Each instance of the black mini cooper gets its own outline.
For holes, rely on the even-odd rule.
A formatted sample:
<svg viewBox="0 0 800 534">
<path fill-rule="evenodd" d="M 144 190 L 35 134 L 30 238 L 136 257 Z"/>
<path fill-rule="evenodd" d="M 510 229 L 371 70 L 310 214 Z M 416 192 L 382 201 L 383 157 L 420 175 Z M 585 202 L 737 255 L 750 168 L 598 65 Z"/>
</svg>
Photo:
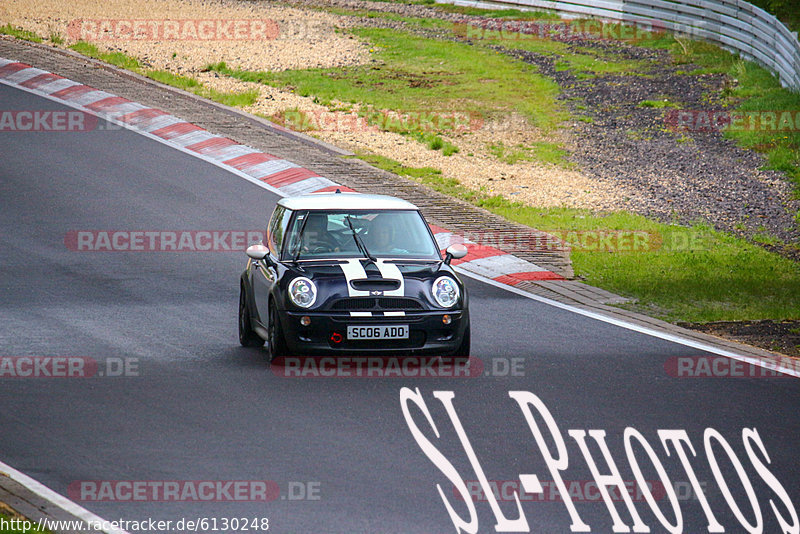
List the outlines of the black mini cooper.
<svg viewBox="0 0 800 534">
<path fill-rule="evenodd" d="M 249 258 L 241 279 L 239 314 L 239 338 L 242 346 L 257 347 L 267 342 L 270 360 L 288 354 L 311 355 L 321 353 L 357 354 L 374 353 L 435 353 L 458 357 L 469 357 L 470 329 L 467 291 L 450 264 L 451 258 L 462 258 L 468 253 L 464 245 L 450 245 L 443 259 L 430 229 L 416 206 L 403 200 L 387 196 L 335 192 L 283 198 L 279 201 L 267 226 L 267 244 L 251 245 L 246 252 Z"/>
</svg>

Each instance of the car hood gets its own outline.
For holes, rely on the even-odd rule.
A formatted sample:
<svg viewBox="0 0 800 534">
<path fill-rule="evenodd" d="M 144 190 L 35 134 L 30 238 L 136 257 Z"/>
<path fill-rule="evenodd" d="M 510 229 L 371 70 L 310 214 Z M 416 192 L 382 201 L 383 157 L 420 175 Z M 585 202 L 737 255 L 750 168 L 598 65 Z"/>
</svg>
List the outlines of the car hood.
<svg viewBox="0 0 800 534">
<path fill-rule="evenodd" d="M 362 258 L 336 262 L 303 263 L 302 270 L 297 270 L 297 275 L 308 277 L 314 281 L 318 289 L 318 305 L 320 309 L 325 309 L 338 299 L 350 297 L 388 297 L 411 298 L 435 308 L 440 308 L 433 300 L 431 294 L 431 287 L 434 280 L 443 275 L 448 275 L 454 278 L 461 287 L 460 281 L 450 266 L 440 261 L 423 262 L 419 261 L 385 260 L 378 259 L 376 263 Z"/>
</svg>

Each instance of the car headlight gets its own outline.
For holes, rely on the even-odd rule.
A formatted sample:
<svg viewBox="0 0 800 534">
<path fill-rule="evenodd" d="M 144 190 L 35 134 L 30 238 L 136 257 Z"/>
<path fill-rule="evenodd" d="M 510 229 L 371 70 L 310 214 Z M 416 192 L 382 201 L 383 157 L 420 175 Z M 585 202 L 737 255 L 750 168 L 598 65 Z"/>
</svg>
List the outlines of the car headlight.
<svg viewBox="0 0 800 534">
<path fill-rule="evenodd" d="M 304 277 L 300 277 L 293 280 L 288 287 L 288 295 L 293 304 L 303 308 L 307 308 L 311 306 L 315 303 L 317 295 L 317 288 L 313 281 Z"/>
<path fill-rule="evenodd" d="M 435 280 L 432 287 L 432 294 L 437 303 L 442 307 L 449 308 L 455 305 L 458 301 L 460 293 L 459 287 L 453 279 L 447 276 L 442 276 Z"/>
</svg>

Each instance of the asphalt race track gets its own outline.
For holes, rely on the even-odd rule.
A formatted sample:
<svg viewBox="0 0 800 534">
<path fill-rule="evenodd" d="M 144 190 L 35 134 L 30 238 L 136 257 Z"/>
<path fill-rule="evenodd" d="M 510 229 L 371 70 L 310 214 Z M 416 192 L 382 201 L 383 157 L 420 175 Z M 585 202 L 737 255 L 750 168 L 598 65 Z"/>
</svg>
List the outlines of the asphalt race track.
<svg viewBox="0 0 800 534">
<path fill-rule="evenodd" d="M 0 357 L 82 357 L 99 363 L 96 375 L 84 378 L 0 377 L 0 459 L 106 519 L 267 518 L 273 532 L 452 532 L 456 529 L 437 488 L 438 483 L 457 514 L 469 520 L 468 508 L 455 491 L 453 481 L 428 458 L 402 415 L 401 388 L 419 389 L 439 433 L 438 438 L 420 408 L 410 405 L 413 422 L 472 489 L 478 479 L 444 406 L 432 392 L 453 391 L 453 406 L 488 480 L 517 482 L 522 474 L 536 474 L 545 492 L 522 501 L 529 532 L 569 532 L 572 521 L 566 504 L 551 494 L 552 476 L 521 409 L 508 392 L 525 391 L 535 394 L 551 412 L 565 443 L 569 461 L 562 478 L 586 493 L 574 499 L 578 515 L 595 532 L 611 532 L 614 521 L 598 492 L 574 430 L 601 429 L 623 481 L 635 480 L 622 438 L 627 427 L 635 428 L 652 448 L 676 489 L 685 532 L 707 532 L 709 522 L 674 449 L 667 455 L 656 431 L 685 429 L 697 455 L 688 456 L 715 517 L 727 532 L 746 532 L 742 522 L 763 522 L 763 532 L 780 532 L 779 516 L 789 523 L 800 498 L 798 450 L 800 382 L 789 377 L 731 378 L 677 378 L 668 372 L 679 358 L 716 356 L 556 308 L 470 278 L 473 349 L 485 372 L 477 377 L 286 378 L 265 363 L 262 350 L 241 348 L 237 339 L 238 277 L 246 261 L 243 252 L 92 252 L 72 250 L 64 243 L 75 231 L 220 231 L 263 230 L 278 196 L 210 164 L 129 131 L 100 129 L 88 132 L 2 132 L 0 140 Z M 281 492 L 274 500 L 216 501 L 82 500 L 69 490 L 84 481 L 255 481 L 271 481 Z M 3 110 L 68 109 L 49 101 L 0 84 Z M 717 430 L 745 471 L 744 484 L 720 440 L 710 440 L 720 476 L 729 485 L 731 508 L 711 467 L 703 438 L 707 427 Z M 496 521 L 490 503 L 480 496 L 475 503 L 479 532 L 493 532 Z M 632 504 L 653 533 L 667 531 L 640 494 Z M 659 478 L 642 445 L 633 446 L 646 481 Z M 764 450 L 747 451 L 742 429 L 757 429 Z M 612 472 L 595 440 L 586 439 L 601 474 Z M 509 520 L 519 516 L 510 493 L 498 505 Z M 625 526 L 634 526 L 624 501 L 613 502 Z M 668 497 L 656 500 L 669 522 L 676 522 Z M 535 415 L 551 452 L 556 446 L 540 414 Z M 120 362 L 129 366 L 122 376 L 111 376 Z M 747 496 L 750 483 L 758 511 Z"/>
</svg>

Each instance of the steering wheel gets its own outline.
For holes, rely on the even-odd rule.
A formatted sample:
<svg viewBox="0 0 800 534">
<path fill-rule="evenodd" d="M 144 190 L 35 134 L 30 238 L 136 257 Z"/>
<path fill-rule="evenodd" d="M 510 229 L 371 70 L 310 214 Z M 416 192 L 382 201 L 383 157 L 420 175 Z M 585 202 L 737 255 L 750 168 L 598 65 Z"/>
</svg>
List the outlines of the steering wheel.
<svg viewBox="0 0 800 534">
<path fill-rule="evenodd" d="M 302 250 L 307 253 L 318 254 L 334 252 L 339 246 L 339 243 L 329 236 L 327 236 L 320 242 L 314 243 L 310 245 L 303 245 Z"/>
</svg>

